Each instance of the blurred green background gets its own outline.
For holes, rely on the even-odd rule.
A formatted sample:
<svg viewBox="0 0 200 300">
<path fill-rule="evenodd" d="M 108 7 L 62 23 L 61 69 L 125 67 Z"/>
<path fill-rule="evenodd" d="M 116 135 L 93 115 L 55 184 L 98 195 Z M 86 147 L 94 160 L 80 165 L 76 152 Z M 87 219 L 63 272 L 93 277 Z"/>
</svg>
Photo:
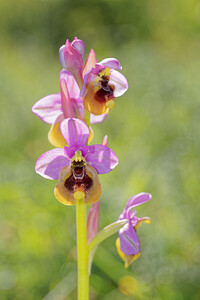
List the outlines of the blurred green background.
<svg viewBox="0 0 200 300">
<path fill-rule="evenodd" d="M 64 206 L 55 200 L 53 193 L 55 182 L 47 180 L 34 173 L 35 160 L 43 153 L 52 148 L 47 139 L 48 126 L 31 113 L 31 106 L 42 97 L 59 91 L 59 72 L 61 68 L 58 56 L 58 49 L 69 38 L 71 42 L 75 36 L 83 40 L 86 47 L 85 58 L 92 47 L 95 51 L 98 60 L 108 57 L 117 57 L 123 66 L 123 73 L 129 81 L 129 91 L 116 101 L 116 107 L 102 124 L 93 126 L 95 133 L 94 143 L 100 143 L 106 133 L 109 137 L 109 145 L 118 155 L 120 163 L 116 169 L 108 174 L 100 176 L 103 193 L 101 200 L 100 228 L 116 220 L 131 195 L 145 191 L 153 194 L 152 201 L 138 208 L 138 216 L 150 216 L 152 221 L 151 225 L 143 225 L 138 232 L 141 243 L 142 253 L 140 258 L 131 265 L 130 269 L 125 269 L 115 249 L 117 234 L 103 243 L 96 252 L 90 281 L 91 291 L 90 299 L 114 299 L 195 300 L 200 299 L 199 280 L 199 259 L 200 255 L 199 234 L 200 157 L 199 153 L 200 137 L 200 0 L 154 0 L 150 1 L 142 0 L 85 0 L 56 0 L 28 1 L 0 0 L 0 73 L 1 127 L 0 138 L 1 142 L 0 159 L 1 168 L 0 211 L 0 299 L 32 300 L 39 299 L 51 300 L 76 299 L 76 251 L 75 228 L 75 208 Z"/>
</svg>

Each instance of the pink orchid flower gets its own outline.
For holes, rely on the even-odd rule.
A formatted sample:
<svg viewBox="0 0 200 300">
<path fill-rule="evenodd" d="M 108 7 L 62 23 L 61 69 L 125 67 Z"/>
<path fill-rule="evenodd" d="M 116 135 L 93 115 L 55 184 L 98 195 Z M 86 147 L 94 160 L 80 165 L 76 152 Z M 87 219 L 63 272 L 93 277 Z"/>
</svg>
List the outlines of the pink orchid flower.
<svg viewBox="0 0 200 300">
<path fill-rule="evenodd" d="M 118 60 L 114 58 L 109 58 L 105 59 L 98 63 L 96 58 L 95 51 L 91 50 L 83 68 L 83 64 L 84 44 L 80 39 L 75 38 L 71 43 L 67 40 L 65 45 L 62 46 L 59 51 L 59 55 L 61 64 L 64 68 L 72 73 L 79 86 L 81 89 L 81 96 L 84 97 L 84 106 L 87 111 L 95 115 L 101 115 L 107 112 L 108 113 L 114 106 L 114 99 L 124 94 L 128 88 L 128 83 L 125 77 L 119 72 L 114 69 L 118 69 L 121 70 L 122 68 Z"/>
<path fill-rule="evenodd" d="M 84 76 L 83 85 L 81 89 L 81 96 L 84 97 L 83 105 L 86 110 L 95 115 L 99 115 L 103 114 L 107 112 L 114 107 L 114 101 L 115 97 L 118 97 L 122 95 L 127 91 L 128 87 L 128 83 L 125 77 L 119 72 L 114 69 L 118 69 L 121 70 L 122 68 L 118 60 L 114 58 L 107 58 L 98 63 L 96 63 L 94 67 Z"/>
<path fill-rule="evenodd" d="M 118 253 L 125 263 L 125 267 L 127 267 L 135 260 L 140 256 L 140 244 L 138 236 L 136 232 L 137 228 L 138 229 L 142 222 L 149 224 L 150 222 L 150 218 L 146 217 L 140 218 L 136 217 L 136 212 L 133 208 L 146 202 L 150 200 L 152 196 L 150 195 L 152 194 L 145 193 L 141 193 L 131 197 L 128 201 L 126 206 L 123 212 L 119 217 L 118 220 L 127 220 L 127 222 L 119 231 L 119 237 L 117 240 L 116 245 Z"/>
<path fill-rule="evenodd" d="M 69 147 L 64 146 L 64 148 L 56 148 L 46 152 L 37 159 L 36 166 L 36 172 L 45 178 L 53 180 L 59 179 L 54 192 L 57 200 L 67 205 L 71 205 L 76 204 L 75 192 L 83 193 L 86 203 L 93 203 L 99 200 L 101 193 L 101 188 L 97 174 L 102 174 L 110 172 L 118 163 L 118 159 L 115 153 L 109 148 L 103 145 L 96 145 L 86 146 L 89 135 L 89 129 L 85 123 L 81 120 L 73 118 L 69 118 L 61 122 L 61 132 Z"/>
<path fill-rule="evenodd" d="M 32 108 L 32 112 L 38 116 L 45 123 L 53 125 L 49 133 L 49 139 L 51 143 L 55 146 L 63 146 L 66 144 L 64 139 L 61 134 L 60 129 L 60 122 L 65 119 L 70 117 L 74 118 L 78 118 L 84 121 L 84 115 L 85 113 L 83 105 L 83 100 L 80 94 L 80 90 L 73 76 L 70 72 L 63 69 L 60 73 L 60 88 L 61 92 L 56 94 L 52 94 L 44 97 L 35 103 Z M 106 118 L 106 114 L 99 116 L 95 116 L 91 114 L 90 117 L 90 123 L 92 124 L 101 122 Z"/>
</svg>

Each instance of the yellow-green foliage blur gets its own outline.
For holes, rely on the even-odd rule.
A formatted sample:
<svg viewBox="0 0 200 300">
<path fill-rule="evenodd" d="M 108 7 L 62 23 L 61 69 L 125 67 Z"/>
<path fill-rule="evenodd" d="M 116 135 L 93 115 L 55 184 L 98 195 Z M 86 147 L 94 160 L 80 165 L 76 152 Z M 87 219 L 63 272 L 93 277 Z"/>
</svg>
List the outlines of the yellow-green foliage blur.
<svg viewBox="0 0 200 300">
<path fill-rule="evenodd" d="M 150 192 L 153 196 L 152 200 L 137 209 L 139 216 L 149 216 L 152 220 L 151 225 L 143 225 L 138 231 L 142 252 L 140 257 L 129 269 L 125 269 L 115 248 L 116 235 L 102 243 L 95 254 L 90 283 L 90 299 L 95 300 L 147 299 L 162 300 L 200 300 L 200 294 L 198 281 L 200 273 L 198 262 L 200 256 L 199 235 L 200 154 L 200 0 L 149 0 L 56 0 L 15 1 L 0 0 L 0 125 L 0 163 L 1 167 L 0 184 L 0 300 L 34 300 L 38 299 L 53 300 L 76 300 L 76 259 L 75 208 L 64 206 L 55 199 L 53 193 L 55 182 L 42 178 L 34 172 L 35 161 L 43 153 L 52 148 L 47 139 L 49 126 L 31 113 L 31 106 L 38 100 L 46 95 L 59 92 L 59 72 L 61 68 L 58 55 L 58 48 L 69 38 L 71 42 L 76 35 L 85 42 L 86 56 L 93 47 L 99 61 L 107 57 L 117 57 L 123 66 L 123 74 L 127 77 L 129 84 L 128 92 L 116 100 L 116 107 L 106 119 L 104 123 L 93 126 L 95 134 L 94 143 L 100 143 L 106 133 L 109 137 L 109 145 L 117 154 L 120 162 L 117 168 L 109 174 L 100 176 L 103 192 L 100 202 L 100 228 L 116 220 L 131 195 L 141 192 Z"/>
</svg>

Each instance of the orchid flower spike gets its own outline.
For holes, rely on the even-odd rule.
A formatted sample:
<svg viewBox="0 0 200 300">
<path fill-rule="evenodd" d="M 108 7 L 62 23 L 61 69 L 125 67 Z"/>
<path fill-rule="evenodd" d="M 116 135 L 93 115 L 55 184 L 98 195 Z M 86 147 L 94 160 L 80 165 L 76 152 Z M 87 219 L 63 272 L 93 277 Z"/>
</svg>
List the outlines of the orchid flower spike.
<svg viewBox="0 0 200 300">
<path fill-rule="evenodd" d="M 84 198 L 86 203 L 93 203 L 98 201 L 101 195 L 101 186 L 98 178 L 98 174 L 102 174 L 110 172 L 118 163 L 118 159 L 115 153 L 109 148 L 103 145 L 98 144 L 94 145 L 86 146 L 89 135 L 89 129 L 85 123 L 81 120 L 73 118 L 68 118 L 61 122 L 60 129 L 61 127 L 61 132 L 69 147 L 64 146 L 64 148 L 56 148 L 46 152 L 38 158 L 35 168 L 37 173 L 45 178 L 53 180 L 59 179 L 55 188 L 54 193 L 57 200 L 67 205 L 74 205 L 79 198 Z"/>
<path fill-rule="evenodd" d="M 78 118 L 84 121 L 84 113 L 83 100 L 80 96 L 80 90 L 73 76 L 70 72 L 63 69 L 60 73 L 60 93 L 48 95 L 39 100 L 34 104 L 32 108 L 32 112 L 40 118 L 44 122 L 52 125 L 50 131 L 48 135 L 49 140 L 52 145 L 56 147 L 63 147 L 67 144 L 61 133 L 60 128 L 60 122 L 67 118 Z M 91 114 L 90 117 L 90 123 L 92 124 L 101 122 L 106 118 L 106 114 L 95 116 Z"/>
<path fill-rule="evenodd" d="M 122 68 L 118 60 L 114 58 L 109 58 L 103 60 L 95 65 L 84 77 L 83 84 L 80 95 L 84 98 L 83 104 L 85 109 L 91 113 L 95 115 L 100 115 L 109 112 L 113 108 L 115 103 L 114 101 L 115 97 L 118 97 L 124 94 L 128 88 L 128 83 L 125 77 L 119 72 L 114 69 L 118 69 L 121 70 Z"/>
<path fill-rule="evenodd" d="M 146 217 L 140 218 L 136 217 L 136 212 L 133 208 L 146 202 L 150 200 L 151 198 L 151 194 L 145 193 L 141 193 L 131 197 L 128 201 L 126 206 L 123 212 L 119 217 L 118 220 L 127 220 L 127 222 L 119 231 L 119 236 L 116 242 L 116 246 L 118 253 L 122 259 L 125 263 L 125 267 L 127 268 L 130 264 L 140 256 L 140 243 L 136 231 L 140 226 L 142 222 L 147 223 L 145 224 L 150 224 L 150 218 Z"/>
</svg>

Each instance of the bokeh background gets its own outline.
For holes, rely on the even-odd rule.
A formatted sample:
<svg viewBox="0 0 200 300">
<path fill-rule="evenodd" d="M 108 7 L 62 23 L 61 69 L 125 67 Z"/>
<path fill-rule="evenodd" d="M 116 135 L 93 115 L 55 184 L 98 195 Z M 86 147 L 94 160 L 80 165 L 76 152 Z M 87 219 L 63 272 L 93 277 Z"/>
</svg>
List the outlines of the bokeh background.
<svg viewBox="0 0 200 300">
<path fill-rule="evenodd" d="M 75 36 L 85 41 L 86 57 L 92 47 L 95 50 L 98 60 L 108 57 L 117 57 L 123 66 L 123 73 L 129 80 L 129 91 L 116 101 L 116 107 L 102 124 L 92 126 L 95 133 L 94 143 L 100 143 L 105 134 L 109 134 L 109 145 L 118 155 L 120 163 L 114 171 L 100 177 L 103 193 L 100 202 L 101 209 L 100 228 L 116 220 L 131 195 L 145 191 L 153 194 L 152 201 L 137 208 L 138 216 L 150 216 L 152 221 L 151 225 L 143 225 L 138 232 L 142 249 L 141 257 L 126 270 L 116 251 L 115 246 L 116 235 L 102 243 L 95 255 L 90 282 L 91 299 L 109 300 L 114 299 L 195 300 L 200 299 L 199 280 L 199 258 L 200 254 L 199 233 L 200 158 L 199 154 L 200 138 L 200 0 L 153 0 L 149 1 L 143 0 L 58 0 L 28 1 L 0 0 L 0 99 L 1 103 L 0 162 L 1 167 L 0 212 L 0 299 L 32 300 L 39 299 L 51 300 L 76 299 L 76 249 L 75 208 L 64 206 L 55 200 L 53 193 L 55 182 L 45 179 L 34 173 L 34 165 L 37 158 L 52 147 L 47 140 L 48 126 L 31 113 L 31 106 L 39 99 L 46 95 L 59 92 L 59 72 L 61 68 L 58 56 L 58 49 L 69 38 L 71 42 Z"/>
</svg>

